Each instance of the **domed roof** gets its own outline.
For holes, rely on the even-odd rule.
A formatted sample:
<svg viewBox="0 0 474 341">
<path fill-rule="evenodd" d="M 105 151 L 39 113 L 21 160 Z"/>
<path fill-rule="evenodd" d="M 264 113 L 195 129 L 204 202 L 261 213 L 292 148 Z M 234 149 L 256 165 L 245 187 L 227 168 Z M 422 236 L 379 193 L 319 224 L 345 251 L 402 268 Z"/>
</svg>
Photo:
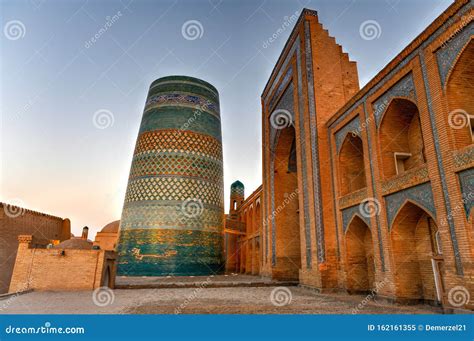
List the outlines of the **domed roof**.
<svg viewBox="0 0 474 341">
<path fill-rule="evenodd" d="M 116 220 L 104 226 L 101 231 L 103 233 L 118 233 L 119 230 L 120 220 Z"/>
<path fill-rule="evenodd" d="M 236 181 L 235 182 L 231 184 L 231 188 L 236 188 L 236 187 L 240 188 L 244 188 L 244 187 L 243 183 L 238 180 Z"/>
<path fill-rule="evenodd" d="M 55 246 L 55 248 L 62 249 L 81 249 L 88 250 L 92 249 L 92 247 L 93 243 L 91 241 L 80 238 L 72 238 L 62 242 Z"/>
</svg>

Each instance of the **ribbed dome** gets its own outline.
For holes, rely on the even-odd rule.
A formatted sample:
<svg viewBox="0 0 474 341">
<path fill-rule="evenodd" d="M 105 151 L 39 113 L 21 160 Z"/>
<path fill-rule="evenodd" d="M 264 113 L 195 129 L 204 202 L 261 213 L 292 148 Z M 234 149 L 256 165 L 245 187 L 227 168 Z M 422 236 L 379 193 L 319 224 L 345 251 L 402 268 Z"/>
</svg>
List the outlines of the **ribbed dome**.
<svg viewBox="0 0 474 341">
<path fill-rule="evenodd" d="M 104 226 L 101 231 L 103 233 L 118 233 L 119 230 L 120 220 L 116 220 Z"/>
<path fill-rule="evenodd" d="M 55 246 L 55 248 L 62 249 L 81 249 L 88 250 L 92 249 L 92 247 L 93 243 L 91 241 L 80 238 L 73 238 L 66 240 Z"/>
<path fill-rule="evenodd" d="M 231 188 L 244 188 L 244 187 L 243 183 L 238 180 L 236 181 L 235 182 L 231 184 Z"/>
</svg>

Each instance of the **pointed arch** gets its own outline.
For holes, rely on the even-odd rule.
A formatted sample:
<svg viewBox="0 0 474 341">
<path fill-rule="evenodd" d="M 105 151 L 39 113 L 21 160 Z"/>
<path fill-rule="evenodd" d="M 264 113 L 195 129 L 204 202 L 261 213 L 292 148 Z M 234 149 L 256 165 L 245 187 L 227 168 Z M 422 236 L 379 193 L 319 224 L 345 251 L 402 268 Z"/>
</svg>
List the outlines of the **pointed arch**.
<svg viewBox="0 0 474 341">
<path fill-rule="evenodd" d="M 343 141 L 339 155 L 339 168 L 340 190 L 340 195 L 345 195 L 356 191 L 366 187 L 367 186 L 366 179 L 364 155 L 364 149 L 362 140 L 359 135 L 351 134 L 347 134 L 344 141 Z"/>
<path fill-rule="evenodd" d="M 437 236 L 438 228 L 436 222 L 430 212 L 424 209 L 419 205 L 408 199 L 401 208 L 395 218 L 390 234 L 394 267 L 394 272 L 396 291 L 397 297 L 411 301 L 424 302 L 433 302 L 440 301 L 444 293 L 443 272 L 443 260 L 442 255 L 438 252 L 442 249 L 438 244 L 440 239 Z"/>
<path fill-rule="evenodd" d="M 474 59 L 474 41 L 471 37 L 458 56 L 448 74 L 445 86 L 445 90 L 448 101 L 448 113 L 446 119 L 456 149 L 460 149 L 468 146 L 474 143 L 474 103 L 472 94 L 474 93 L 474 75 L 472 62 Z"/>
<path fill-rule="evenodd" d="M 273 277 L 280 279 L 291 280 L 299 278 L 299 271 L 301 267 L 301 253 L 298 202 L 297 198 L 289 200 L 288 197 L 298 189 L 298 180 L 297 173 L 288 168 L 290 158 L 292 154 L 292 143 L 296 135 L 295 127 L 291 126 L 280 130 L 274 153 L 273 164 L 274 189 L 273 198 L 275 211 L 274 218 L 274 235 L 276 258 L 276 265 L 273 269 Z"/>
<path fill-rule="evenodd" d="M 374 289 L 375 277 L 375 272 L 374 251 L 372 235 L 370 228 L 360 216 L 356 214 L 351 220 L 346 231 L 345 237 L 346 255 L 345 259 L 346 267 L 346 279 L 347 289 L 350 293 L 367 292 Z"/>
<path fill-rule="evenodd" d="M 425 155 L 419 111 L 417 105 L 412 101 L 408 99 L 398 97 L 392 99 L 381 120 L 378 139 L 383 173 L 384 178 L 387 179 L 419 166 L 425 163 Z"/>
</svg>

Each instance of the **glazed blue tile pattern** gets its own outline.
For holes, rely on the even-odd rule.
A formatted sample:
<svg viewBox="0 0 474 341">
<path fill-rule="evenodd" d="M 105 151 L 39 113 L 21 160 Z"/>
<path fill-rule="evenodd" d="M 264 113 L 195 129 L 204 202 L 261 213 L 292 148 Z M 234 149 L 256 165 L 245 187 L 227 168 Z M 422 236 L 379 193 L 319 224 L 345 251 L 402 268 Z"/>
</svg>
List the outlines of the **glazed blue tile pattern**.
<svg viewBox="0 0 474 341">
<path fill-rule="evenodd" d="M 438 131 L 435 122 L 435 116 L 432 103 L 431 91 L 429 87 L 427 71 L 423 50 L 419 50 L 419 54 L 425 91 L 427 98 L 428 109 L 430 116 L 430 122 L 437 159 L 438 168 L 440 175 L 446 212 L 452 212 L 452 208 L 446 179 L 445 170 L 443 164 Z M 455 228 L 454 223 L 449 214 L 448 216 L 448 223 L 450 232 L 451 240 L 453 247 L 457 274 L 462 275 L 464 274 L 461 256 L 459 250 Z"/>
<path fill-rule="evenodd" d="M 412 187 L 389 195 L 385 197 L 386 209 L 387 213 L 387 217 L 389 224 L 389 229 L 391 229 L 394 220 L 396 216 L 401 208 L 408 200 L 413 202 L 425 209 L 430 213 L 436 218 L 436 211 L 430 182 Z"/>
<path fill-rule="evenodd" d="M 310 116 L 311 152 L 313 175 L 314 208 L 316 220 L 316 233 L 318 260 L 319 263 L 323 263 L 325 259 L 324 227 L 322 202 L 321 193 L 321 183 L 319 163 L 319 149 L 317 129 L 316 102 L 314 95 L 314 81 L 312 65 L 312 52 L 310 34 L 310 23 L 305 20 L 305 43 L 307 84 L 308 92 L 308 103 Z M 307 244 L 307 253 L 310 253 L 310 245 Z M 309 259 L 308 267 L 310 267 L 310 261 Z M 311 237 L 308 235 L 307 239 Z"/>
<path fill-rule="evenodd" d="M 334 211 L 335 230 L 336 240 L 336 255 L 339 262 L 341 254 L 340 249 L 339 228 L 338 213 L 336 208 L 337 208 L 338 203 L 337 205 L 336 197 L 335 192 L 336 194 L 335 181 L 335 172 L 331 172 L 333 173 L 331 177 L 331 186 L 333 193 L 333 204 L 335 208 Z M 331 138 L 332 138 L 331 133 L 331 129 L 329 129 L 328 140 L 328 145 L 330 149 L 330 153 L 329 154 L 331 166 L 333 170 L 337 168 L 336 167 L 333 156 L 334 150 L 334 149 Z"/>
<path fill-rule="evenodd" d="M 360 209 L 360 205 L 356 205 L 342 210 L 343 231 L 346 232 L 349 224 L 354 216 L 355 215 L 356 215 L 364 221 L 369 227 L 370 229 L 371 225 L 370 222 L 370 218 L 365 215 L 361 214 Z"/>
<path fill-rule="evenodd" d="M 162 228 L 182 230 L 180 229 L 205 231 L 218 233 L 220 230 L 221 218 L 218 205 L 202 204 L 202 213 L 198 216 L 194 217 L 184 214 L 181 206 L 182 200 L 158 200 L 153 201 L 129 203 L 125 205 L 122 214 L 124 221 L 121 225 L 121 229 L 158 229 Z"/>
<path fill-rule="evenodd" d="M 269 108 L 273 108 L 274 105 L 276 101 L 287 86 L 293 75 L 293 72 L 292 67 L 289 67 L 288 70 L 275 93 L 269 102 Z"/>
<path fill-rule="evenodd" d="M 474 168 L 471 168 L 458 173 L 464 205 L 467 219 L 470 217 L 472 209 L 474 205 Z"/>
<path fill-rule="evenodd" d="M 465 27 L 464 27 L 462 31 L 458 33 L 446 43 L 436 52 L 438 67 L 440 75 L 442 85 L 445 86 L 446 80 L 452 68 L 454 63 L 457 59 L 462 50 L 471 39 L 474 34 L 474 22 L 472 22 Z"/>
<path fill-rule="evenodd" d="M 348 123 L 342 128 L 338 131 L 336 132 L 335 137 L 337 152 L 339 154 L 342 145 L 345 139 L 347 134 L 354 134 L 360 136 L 361 128 L 359 116 L 356 116 L 355 118 Z"/>
<path fill-rule="evenodd" d="M 168 79 L 160 79 L 152 83 L 148 95 L 148 99 L 157 94 L 165 94 L 175 92 L 180 92 L 202 96 L 213 102 L 219 107 L 219 98 L 217 90 L 209 84 L 198 83 L 194 80 L 189 80 L 188 77 L 179 76 L 175 76 Z"/>
<path fill-rule="evenodd" d="M 231 196 L 236 195 L 243 197 L 244 197 L 245 192 L 245 188 L 242 182 L 238 181 L 235 181 L 235 182 L 231 184 Z"/>
<path fill-rule="evenodd" d="M 395 67 L 382 79 L 376 84 L 361 98 L 353 104 L 330 125 L 330 128 L 336 126 L 350 114 L 360 105 L 366 103 L 368 97 L 372 96 L 376 92 L 399 72 L 403 68 L 415 58 L 420 58 L 425 88 L 428 96 L 428 104 L 430 115 L 434 142 L 437 155 L 441 155 L 439 147 L 439 139 L 437 131 L 434 125 L 434 117 L 431 97 L 429 91 L 426 67 L 424 60 L 423 51 L 431 43 L 450 26 L 468 12 L 473 7 L 474 1 L 471 1 L 459 9 L 458 13 L 449 19 L 429 37 L 426 39 L 422 45 L 413 51 Z M 451 239 L 454 251 L 456 266 L 457 275 L 462 275 L 463 273 L 461 256 L 460 256 L 454 225 L 452 220 L 448 220 L 450 231 Z M 447 189 L 447 185 L 443 167 L 441 157 L 438 157 L 438 166 L 441 176 L 441 180 L 446 209 L 449 213 L 451 206 Z M 366 121 L 368 117 L 366 109 L 365 111 Z M 372 183 L 374 175 L 372 170 Z M 371 170 L 373 161 L 371 159 Z M 371 145 L 369 140 L 369 149 Z M 369 158 L 371 153 L 370 151 Z M 370 133 L 369 138 L 370 141 Z"/>
<path fill-rule="evenodd" d="M 197 275 L 209 275 L 223 271 L 223 170 L 221 132 L 218 100 L 213 100 L 218 94 L 209 83 L 190 77 L 174 76 L 160 79 L 152 83 L 142 120 L 133 157 L 121 219 L 118 248 L 118 274 L 132 276 Z"/>
<path fill-rule="evenodd" d="M 298 90 L 299 127 L 301 158 L 301 167 L 303 194 L 303 208 L 304 224 L 307 267 L 310 267 L 311 263 L 311 252 L 310 225 L 309 204 L 307 172 L 306 141 L 306 136 L 304 121 L 304 112 L 303 83 L 302 67 L 301 46 L 300 39 L 298 36 L 298 43 L 296 51 L 297 76 Z"/>
<path fill-rule="evenodd" d="M 213 102 L 201 96 L 178 92 L 172 93 L 157 95 L 150 97 L 147 101 L 145 107 L 145 112 L 151 108 L 156 108 L 164 106 L 174 105 L 185 106 L 189 106 L 194 109 L 196 109 L 196 116 L 202 114 L 198 111 L 205 111 L 219 118 L 220 114 L 218 106 Z"/>
<path fill-rule="evenodd" d="M 373 163 L 372 145 L 371 136 L 370 132 L 366 133 L 367 139 L 369 153 L 368 153 L 370 168 L 372 188 L 373 189 L 374 197 L 377 198 L 377 188 L 375 182 L 374 170 Z M 379 214 L 375 215 L 377 230 L 377 236 L 379 249 L 379 253 L 381 261 L 381 267 L 383 273 L 386 269 L 385 264 L 385 259 L 383 246 L 382 239 L 382 235 L 380 219 Z M 365 98 L 363 104 L 363 109 L 365 122 L 368 122 L 368 116 L 366 103 Z M 368 124 L 366 129 L 370 129 L 369 128 Z"/>
<path fill-rule="evenodd" d="M 220 120 L 215 116 L 206 112 L 202 112 L 198 115 L 196 114 L 196 110 L 192 108 L 179 106 L 180 105 L 170 105 L 165 107 L 155 108 L 149 110 L 144 113 L 141 124 L 139 133 L 141 134 L 148 131 L 169 129 L 180 130 L 187 130 L 202 134 L 209 135 L 220 141 L 222 140 L 221 135 L 221 127 Z"/>
<path fill-rule="evenodd" d="M 412 75 L 411 72 L 400 80 L 379 98 L 374 102 L 373 107 L 374 114 L 377 127 L 379 127 L 383 114 L 387 108 L 393 98 L 400 97 L 410 99 L 416 103 L 416 93 Z"/>
</svg>

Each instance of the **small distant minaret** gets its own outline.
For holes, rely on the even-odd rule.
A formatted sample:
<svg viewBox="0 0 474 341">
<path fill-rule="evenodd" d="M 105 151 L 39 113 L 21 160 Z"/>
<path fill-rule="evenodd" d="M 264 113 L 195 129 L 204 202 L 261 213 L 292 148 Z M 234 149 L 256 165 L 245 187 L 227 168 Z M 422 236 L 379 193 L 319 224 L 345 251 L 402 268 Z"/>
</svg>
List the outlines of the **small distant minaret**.
<svg viewBox="0 0 474 341">
<path fill-rule="evenodd" d="M 244 184 L 239 181 L 235 181 L 235 182 L 231 184 L 230 204 L 229 215 L 235 215 L 240 207 L 244 200 Z"/>
<path fill-rule="evenodd" d="M 88 236 L 89 228 L 86 226 L 85 226 L 82 231 L 82 235 L 81 238 L 85 240 L 89 239 L 88 238 Z"/>
</svg>

